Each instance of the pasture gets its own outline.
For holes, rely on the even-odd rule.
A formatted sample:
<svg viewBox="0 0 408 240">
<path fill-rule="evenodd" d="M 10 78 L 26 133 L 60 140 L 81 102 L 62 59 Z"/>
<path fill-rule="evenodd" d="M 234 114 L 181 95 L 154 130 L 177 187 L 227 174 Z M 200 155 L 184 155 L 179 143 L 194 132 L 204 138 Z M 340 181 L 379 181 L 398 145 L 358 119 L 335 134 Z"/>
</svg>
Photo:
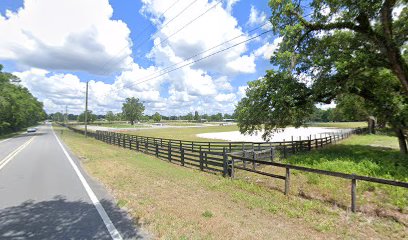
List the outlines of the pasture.
<svg viewBox="0 0 408 240">
<path fill-rule="evenodd" d="M 90 174 L 100 180 L 111 189 L 118 201 L 118 205 L 129 209 L 133 217 L 139 220 L 142 225 L 159 238 L 189 239 L 204 238 L 269 239 L 276 237 L 288 239 L 309 238 L 382 238 L 405 238 L 407 234 L 407 191 L 403 189 L 382 187 L 375 184 L 359 185 L 358 199 L 361 213 L 353 214 L 344 206 L 348 203 L 349 184 L 335 179 L 294 172 L 291 185 L 291 194 L 287 196 L 283 195 L 282 182 L 250 173 L 238 172 L 235 180 L 178 166 L 141 153 L 105 144 L 90 138 L 86 139 L 81 135 L 68 131 L 62 135 L 64 140 L 76 154 L 83 157 L 84 164 Z M 356 136 L 324 149 L 290 157 L 285 161 L 305 166 L 389 178 L 389 174 L 397 174 L 399 180 L 406 180 L 406 173 L 397 171 L 392 161 L 399 156 L 398 164 L 402 164 L 400 169 L 407 169 L 403 158 L 394 148 L 396 139 L 391 136 Z M 379 143 L 390 147 L 377 147 Z"/>
</svg>

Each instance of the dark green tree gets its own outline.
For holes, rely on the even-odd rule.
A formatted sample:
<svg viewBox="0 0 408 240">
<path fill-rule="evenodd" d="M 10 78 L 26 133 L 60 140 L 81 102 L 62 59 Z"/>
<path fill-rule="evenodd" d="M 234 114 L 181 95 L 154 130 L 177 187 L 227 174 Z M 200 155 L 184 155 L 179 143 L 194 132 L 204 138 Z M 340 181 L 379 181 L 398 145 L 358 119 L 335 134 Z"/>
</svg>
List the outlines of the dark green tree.
<svg viewBox="0 0 408 240">
<path fill-rule="evenodd" d="M 289 125 L 300 126 L 314 113 L 314 104 L 323 103 L 328 104 L 345 96 L 354 96 L 362 99 L 367 109 L 386 120 L 395 130 L 399 139 L 401 152 L 407 153 L 404 132 L 406 128 L 407 85 L 407 66 L 405 44 L 408 30 L 406 1 L 352 1 L 314 0 L 310 2 L 302 1 L 287 1 L 271 0 L 272 15 L 271 20 L 274 32 L 282 37 L 282 42 L 277 52 L 271 59 L 272 64 L 276 65 L 278 69 L 268 71 L 264 78 L 250 83 L 247 92 L 247 97 L 243 98 L 237 107 L 239 125 L 241 132 L 252 132 L 259 129 L 265 128 L 264 138 L 268 138 L 278 128 Z M 405 4 L 399 17 L 394 18 L 390 15 L 395 6 L 400 4 Z M 339 119 L 340 108 L 332 111 L 332 119 Z M 308 13 L 303 9 L 309 4 Z"/>
<path fill-rule="evenodd" d="M 194 120 L 198 122 L 199 120 L 200 122 L 200 116 L 198 112 L 199 111 L 195 111 L 194 118 Z"/>
<path fill-rule="evenodd" d="M 158 122 L 160 122 L 162 118 L 161 116 L 157 111 L 152 117 L 153 121 Z"/>
<path fill-rule="evenodd" d="M 93 111 L 88 110 L 87 115 L 87 123 L 91 123 L 95 121 L 97 118 L 97 116 L 96 115 L 91 112 Z M 79 115 L 77 120 L 79 121 L 77 122 L 85 122 L 85 111 L 83 112 Z"/>
<path fill-rule="evenodd" d="M 0 64 L 0 135 L 3 134 L 20 130 L 23 128 L 34 125 L 46 118 L 46 114 L 43 108 L 43 104 L 36 99 L 27 89 L 17 84 L 21 81 L 17 77 L 9 73 L 2 72 L 3 66 Z"/>
<path fill-rule="evenodd" d="M 115 121 L 115 115 L 112 111 L 108 111 L 105 116 L 105 118 L 109 123 L 113 123 L 111 122 Z"/>
<path fill-rule="evenodd" d="M 123 103 L 122 112 L 123 118 L 129 121 L 133 126 L 135 121 L 140 121 L 143 115 L 145 108 L 142 102 L 140 102 L 138 98 L 131 97 L 133 98 L 127 98 L 125 103 Z"/>
</svg>

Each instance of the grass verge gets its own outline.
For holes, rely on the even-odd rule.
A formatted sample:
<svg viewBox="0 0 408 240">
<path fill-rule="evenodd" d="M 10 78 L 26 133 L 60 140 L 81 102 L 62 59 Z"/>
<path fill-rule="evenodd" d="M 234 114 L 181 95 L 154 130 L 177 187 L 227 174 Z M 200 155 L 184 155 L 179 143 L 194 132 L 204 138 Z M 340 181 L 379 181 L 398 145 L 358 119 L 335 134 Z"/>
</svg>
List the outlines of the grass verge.
<svg viewBox="0 0 408 240">
<path fill-rule="evenodd" d="M 153 234 L 155 238 L 166 239 L 324 239 L 340 238 L 345 239 L 403 239 L 408 237 L 407 229 L 404 225 L 389 219 L 361 214 L 354 214 L 327 203 L 293 196 L 286 197 L 279 191 L 257 184 L 242 180 L 233 180 L 187 168 L 182 167 L 133 151 L 105 144 L 90 138 L 86 139 L 81 135 L 65 130 L 61 137 L 73 152 L 82 159 L 83 165 L 89 174 L 103 183 L 117 199 L 118 205 L 128 210 L 134 218 L 139 220 L 148 231 Z"/>
</svg>

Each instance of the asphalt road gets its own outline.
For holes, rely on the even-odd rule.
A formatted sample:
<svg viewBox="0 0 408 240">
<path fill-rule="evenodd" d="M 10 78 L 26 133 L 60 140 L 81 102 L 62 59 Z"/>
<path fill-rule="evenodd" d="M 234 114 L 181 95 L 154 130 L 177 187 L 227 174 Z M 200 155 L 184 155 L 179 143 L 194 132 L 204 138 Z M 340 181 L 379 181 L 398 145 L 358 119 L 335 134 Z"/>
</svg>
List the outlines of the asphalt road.
<svg viewBox="0 0 408 240">
<path fill-rule="evenodd" d="M 58 140 L 51 127 L 44 125 L 35 133 L 25 134 L 0 142 L 0 239 L 136 239 L 147 238 L 147 236 L 136 229 L 127 214 L 116 206 L 111 197 L 103 187 L 91 178 L 83 171 L 77 158 L 69 152 L 65 145 Z"/>
</svg>

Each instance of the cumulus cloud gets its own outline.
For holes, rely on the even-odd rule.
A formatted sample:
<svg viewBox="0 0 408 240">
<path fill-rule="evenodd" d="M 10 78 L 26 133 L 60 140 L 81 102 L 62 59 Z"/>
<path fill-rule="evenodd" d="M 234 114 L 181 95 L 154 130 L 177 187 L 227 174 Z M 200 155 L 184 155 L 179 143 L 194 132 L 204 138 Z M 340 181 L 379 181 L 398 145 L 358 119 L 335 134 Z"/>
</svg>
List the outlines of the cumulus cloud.
<svg viewBox="0 0 408 240">
<path fill-rule="evenodd" d="M 271 43 L 268 42 L 261 46 L 261 47 L 254 51 L 254 55 L 257 57 L 261 56 L 265 59 L 268 60 L 273 56 L 275 52 L 279 47 L 279 45 L 282 41 L 282 37 L 277 37 L 279 38 L 275 38 L 273 42 Z"/>
<path fill-rule="evenodd" d="M 107 0 L 61 1 L 57 4 L 50 0 L 27 0 L 23 8 L 14 13 L 8 12 L 6 16 L 0 16 L 0 29 L 8 33 L 16 39 L 15 43 L 0 38 L 0 59 L 10 59 L 27 66 L 27 70 L 14 73 L 22 79 L 22 84 L 31 90 L 34 95 L 44 102 L 47 112 L 62 111 L 67 104 L 70 113 L 80 113 L 84 110 L 85 83 L 74 74 L 56 74 L 54 70 L 61 69 L 83 71 L 100 74 L 107 71 L 100 71 L 100 65 L 113 58 L 117 64 L 111 64 L 110 72 L 120 70 L 111 83 L 91 80 L 89 86 L 89 108 L 97 113 L 102 114 L 110 110 L 117 112 L 121 111 L 122 104 L 127 97 L 138 97 L 145 103 L 147 115 L 157 111 L 167 115 L 183 114 L 196 111 L 201 113 L 233 112 L 237 101 L 244 96 L 245 86 L 234 87 L 231 82 L 236 75 L 256 72 L 255 60 L 261 56 L 266 59 L 274 42 L 248 54 L 248 46 L 243 44 L 203 61 L 166 73 L 162 69 L 167 66 L 181 62 L 188 57 L 240 35 L 244 36 L 206 54 L 209 54 L 249 38 L 242 30 L 237 21 L 231 14 L 231 8 L 238 0 L 229 0 L 225 8 L 220 4 L 198 20 L 164 42 L 162 41 L 216 3 L 205 0 L 198 0 L 189 10 L 166 26 L 162 27 L 191 2 L 180 1 L 161 17 L 163 13 L 169 6 L 169 2 L 164 0 L 142 0 L 143 4 L 141 12 L 157 26 L 158 32 L 154 36 L 154 46 L 147 55 L 153 66 L 142 67 L 131 59 L 131 42 L 127 25 L 120 21 L 111 20 L 112 9 Z M 71 24 L 69 13 L 74 11 L 73 5 L 78 6 L 80 10 L 75 9 L 75 17 L 79 16 L 79 20 L 74 19 Z M 38 9 L 56 9 L 56 11 L 47 11 L 46 16 L 39 16 Z M 61 18 L 67 16 L 65 20 L 52 21 L 57 15 Z M 263 14 L 256 12 L 258 17 Z"/>
<path fill-rule="evenodd" d="M 24 5 L 16 12 L 7 11 L 6 16 L 0 17 L 0 32 L 6 37 L 0 38 L 0 59 L 13 60 L 24 66 L 56 70 L 63 70 L 84 71 L 99 74 L 105 74 L 123 69 L 132 62 L 131 55 L 131 41 L 129 37 L 130 31 L 124 22 L 111 19 L 113 11 L 108 0 L 61 0 L 57 1 L 51 0 L 25 0 Z"/>
<path fill-rule="evenodd" d="M 263 24 L 267 19 L 266 14 L 263 12 L 259 12 L 252 4 L 248 21 L 248 23 L 251 27 L 252 26 L 260 24 Z"/>
<path fill-rule="evenodd" d="M 221 49 L 231 46 L 248 38 L 239 26 L 237 20 L 225 9 L 219 4 L 204 15 L 183 29 L 182 28 L 191 21 L 208 9 L 214 6 L 215 2 L 210 3 L 206 0 L 199 0 L 192 5 L 188 10 L 167 25 L 167 23 L 171 20 L 191 2 L 185 2 L 177 4 L 170 11 L 164 12 L 167 1 L 163 0 L 142 0 L 145 4 L 143 11 L 158 17 L 164 14 L 162 22 L 157 24 L 159 31 L 155 36 L 155 47 L 150 55 L 159 64 L 167 61 L 162 58 L 169 58 L 174 55 L 181 59 L 185 59 L 206 49 L 209 49 L 242 34 L 243 37 L 207 52 L 205 56 L 213 53 Z M 247 49 L 245 44 L 242 44 L 220 54 L 215 55 L 204 61 L 194 64 L 193 68 L 199 68 L 223 74 L 231 74 L 246 73 L 247 69 L 242 70 L 230 66 L 226 63 L 242 58 L 247 58 L 244 55 Z M 167 46 L 171 47 L 171 51 L 161 52 L 157 51 L 158 45 L 162 45 L 162 51 Z M 202 54 L 196 58 L 204 57 Z M 173 34 L 179 30 L 178 34 Z"/>
<path fill-rule="evenodd" d="M 231 12 L 234 5 L 238 2 L 240 1 L 238 0 L 227 0 L 227 4 L 226 2 L 227 5 L 226 10 L 229 12 Z"/>
</svg>

